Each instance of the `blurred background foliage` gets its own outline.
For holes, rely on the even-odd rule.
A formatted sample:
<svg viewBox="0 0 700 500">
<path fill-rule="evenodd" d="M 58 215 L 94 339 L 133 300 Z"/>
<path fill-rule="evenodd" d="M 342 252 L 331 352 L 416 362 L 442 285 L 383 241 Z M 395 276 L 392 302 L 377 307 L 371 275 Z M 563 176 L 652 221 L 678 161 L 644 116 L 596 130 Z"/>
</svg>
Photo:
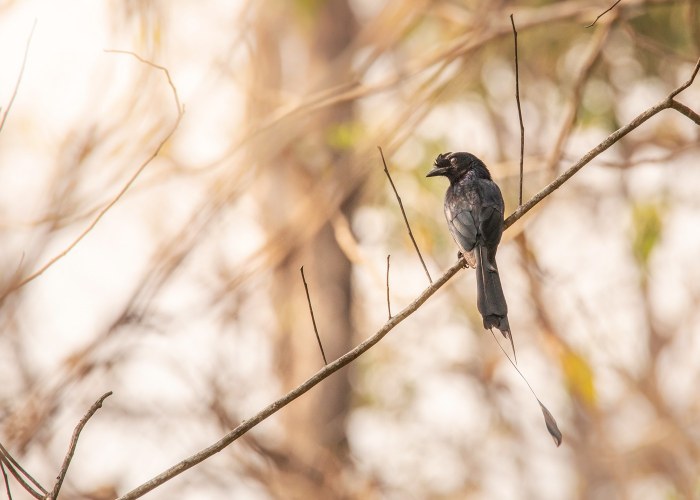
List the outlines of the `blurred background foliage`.
<svg viewBox="0 0 700 500">
<path fill-rule="evenodd" d="M 325 353 L 333 360 L 373 333 L 386 319 L 385 257 L 391 253 L 391 303 L 394 314 L 428 285 L 383 172 L 377 145 L 383 148 L 415 236 L 434 278 L 457 258 L 441 212 L 445 183 L 424 178 L 437 152 L 467 150 L 484 159 L 505 195 L 508 214 L 517 207 L 519 140 L 510 13 L 518 28 L 521 97 L 526 135 L 525 200 L 615 129 L 658 101 L 689 76 L 700 53 L 700 8 L 696 0 L 624 0 L 588 28 L 611 1 L 344 0 L 10 1 L 0 2 L 0 102 L 6 111 L 33 18 L 37 24 L 16 101 L 0 134 L 1 328 L 0 437 L 6 448 L 47 487 L 56 475 L 74 425 L 100 393 L 115 391 L 84 431 L 63 491 L 66 498 L 115 498 L 209 443 L 321 368 L 299 270 L 304 264 Z M 700 496 L 700 330 L 700 230 L 698 128 L 675 111 L 665 111 L 620 141 L 505 233 L 499 257 L 520 366 L 560 424 L 565 443 L 557 450 L 542 427 L 540 411 L 481 323 L 475 306 L 474 273 L 464 271 L 375 348 L 221 453 L 149 494 L 154 498 L 689 498 Z M 125 194 L 76 247 L 28 285 L 16 286 L 74 241 L 164 140 L 178 116 L 164 73 L 125 54 L 104 53 L 103 49 L 129 50 L 168 69 L 186 111 L 176 131 Z M 700 94 L 698 81 L 678 99 L 697 110 Z"/>
</svg>

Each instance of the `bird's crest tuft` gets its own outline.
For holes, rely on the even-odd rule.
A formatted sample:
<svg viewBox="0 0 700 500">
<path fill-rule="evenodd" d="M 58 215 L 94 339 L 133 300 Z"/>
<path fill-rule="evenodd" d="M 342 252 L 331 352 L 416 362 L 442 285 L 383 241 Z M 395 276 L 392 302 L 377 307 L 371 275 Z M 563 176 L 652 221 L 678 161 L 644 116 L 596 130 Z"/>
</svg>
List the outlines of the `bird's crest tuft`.
<svg viewBox="0 0 700 500">
<path fill-rule="evenodd" d="M 451 152 L 447 152 L 447 153 L 438 154 L 437 158 L 435 160 L 434 165 L 438 167 L 445 167 L 449 166 L 451 162 L 451 158 L 450 158 L 452 154 Z"/>
</svg>

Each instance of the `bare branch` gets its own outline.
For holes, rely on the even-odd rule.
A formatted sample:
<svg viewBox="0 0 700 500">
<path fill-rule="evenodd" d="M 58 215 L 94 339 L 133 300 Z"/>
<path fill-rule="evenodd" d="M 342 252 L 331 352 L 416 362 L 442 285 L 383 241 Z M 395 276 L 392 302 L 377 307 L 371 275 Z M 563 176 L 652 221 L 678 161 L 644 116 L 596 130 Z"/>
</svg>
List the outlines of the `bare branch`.
<svg viewBox="0 0 700 500">
<path fill-rule="evenodd" d="M 49 500 L 53 500 L 57 499 L 61 487 L 74 454 L 81 431 L 87 423 L 90 418 L 95 414 L 97 410 L 101 408 L 104 400 L 112 394 L 112 390 L 101 396 L 90 408 L 77 425 L 74 431 L 69 447 L 68 451 L 65 457 L 55 484 L 50 494 L 45 497 Z"/>
<path fill-rule="evenodd" d="M 11 464 L 6 456 L 2 455 L 0 458 L 0 463 L 4 464 L 12 475 L 29 494 L 35 498 L 40 499 L 44 499 L 44 494 L 37 491 L 30 485 Z"/>
<path fill-rule="evenodd" d="M 668 99 L 673 99 L 679 94 L 690 86 L 693 82 L 697 75 L 700 68 L 700 58 L 695 65 L 692 73 L 688 80 L 668 95 Z"/>
<path fill-rule="evenodd" d="M 463 268 L 463 263 L 460 259 L 406 307 L 390 319 L 373 335 L 350 351 L 324 367 L 311 377 L 291 391 L 272 403 L 228 433 L 215 443 L 187 458 L 122 496 L 117 500 L 132 500 L 140 497 L 162 484 L 221 451 L 257 425 L 295 400 L 329 376 L 358 358 L 375 345 L 395 327 L 419 308 L 431 296 Z M 505 222 L 506 228 L 510 226 L 536 205 L 562 185 L 589 162 L 627 134 L 661 111 L 673 107 L 673 97 L 691 84 L 700 67 L 699 59 L 692 76 L 687 82 L 670 94 L 666 99 L 646 110 L 626 125 L 611 134 L 576 163 L 507 218 Z M 550 433 L 557 442 L 556 431 L 550 414 L 542 410 Z"/>
<path fill-rule="evenodd" d="M 0 132 L 3 128 L 10 110 L 16 97 L 23 74 L 25 69 L 28 53 L 33 35 L 36 25 L 37 21 L 35 19 L 26 43 L 25 50 L 20 70 L 12 94 L 2 117 L 0 120 Z"/>
<path fill-rule="evenodd" d="M 131 51 L 120 50 L 116 49 L 107 49 L 103 52 L 109 53 L 129 55 L 132 56 L 141 62 L 154 68 L 161 70 L 166 76 L 168 83 L 172 90 L 179 116 L 181 116 L 184 112 L 184 106 L 181 105 L 176 87 L 167 68 L 163 66 L 154 63 L 146 59 Z"/>
<path fill-rule="evenodd" d="M 522 205 L 523 195 L 523 175 L 524 153 L 524 137 L 525 133 L 521 107 L 519 88 L 519 70 L 518 47 L 517 39 L 518 35 L 514 22 L 514 17 L 511 13 L 510 18 L 513 32 L 514 42 L 515 73 L 516 81 L 516 99 L 520 128 L 520 142 L 519 185 L 519 206 Z"/>
<path fill-rule="evenodd" d="M 310 297 L 309 291 L 307 283 L 305 279 L 304 270 L 303 266 L 301 266 L 300 270 L 304 286 L 313 326 L 315 335 L 321 352 L 324 363 L 324 366 L 328 364 L 326 357 L 317 327 L 313 310 Z"/>
<path fill-rule="evenodd" d="M 595 25 L 599 19 L 609 12 L 622 1 L 620 0 L 616 0 L 610 7 L 597 16 L 595 20 L 591 23 L 589 24 L 584 27 L 589 28 Z"/>
<path fill-rule="evenodd" d="M 0 470 L 2 473 L 3 479 L 7 494 L 8 500 L 12 500 L 12 496 L 8 478 L 7 474 L 5 470 L 4 462 L 0 460 Z"/>
<path fill-rule="evenodd" d="M 389 321 L 392 318 L 390 300 L 389 274 L 390 268 L 390 255 L 387 255 L 386 281 L 386 294 L 388 313 L 388 317 Z"/>
<path fill-rule="evenodd" d="M 103 208 L 99 212 L 89 225 L 80 233 L 78 237 L 63 250 L 36 271 L 23 279 L 17 284 L 12 287 L 9 291 L 14 291 L 29 283 L 41 275 L 54 264 L 65 256 L 77 246 L 80 241 L 91 231 L 111 208 L 118 202 L 151 162 L 157 157 L 161 150 L 177 129 L 180 123 L 184 113 L 184 108 L 180 103 L 176 88 L 173 83 L 168 70 L 164 67 L 150 62 L 131 52 L 112 50 L 107 51 L 107 52 L 131 55 L 146 64 L 164 72 L 172 91 L 177 109 L 177 119 L 153 152 L 136 170 L 120 190 L 108 204 Z"/>
<path fill-rule="evenodd" d="M 671 107 L 682 114 L 687 117 L 700 126 L 700 115 L 688 107 L 679 102 L 675 100 L 671 100 Z"/>
<path fill-rule="evenodd" d="M 384 156 L 383 152 L 381 147 L 378 147 L 382 159 L 384 170 L 394 192 L 400 207 L 410 238 L 412 241 L 419 258 L 431 285 L 433 282 L 415 239 L 413 235 L 400 197 L 389 172 Z"/>
<path fill-rule="evenodd" d="M 25 477 L 42 493 L 45 495 L 49 492 L 35 479 L 16 461 L 5 447 L 0 443 L 0 459 L 7 467 L 15 478 L 19 480 L 16 474 L 18 471 Z M 21 481 L 20 482 L 25 488 L 25 482 Z"/>
</svg>

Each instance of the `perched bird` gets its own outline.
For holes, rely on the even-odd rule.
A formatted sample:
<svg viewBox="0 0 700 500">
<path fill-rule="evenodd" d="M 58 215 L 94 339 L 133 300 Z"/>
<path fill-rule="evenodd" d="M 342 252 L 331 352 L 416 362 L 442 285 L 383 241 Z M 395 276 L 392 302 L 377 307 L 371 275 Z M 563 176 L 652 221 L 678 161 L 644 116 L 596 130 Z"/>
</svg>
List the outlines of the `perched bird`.
<svg viewBox="0 0 700 500">
<path fill-rule="evenodd" d="M 477 277 L 477 306 L 486 329 L 497 328 L 511 344 L 515 357 L 515 350 L 507 315 L 507 305 L 503 292 L 496 262 L 496 253 L 504 227 L 504 201 L 499 187 L 494 183 L 488 170 L 484 163 L 472 154 L 465 152 L 439 154 L 432 169 L 426 177 L 443 176 L 448 178 L 450 183 L 445 196 L 444 209 L 449 230 L 460 250 L 460 254 L 469 266 L 475 268 Z"/>
</svg>

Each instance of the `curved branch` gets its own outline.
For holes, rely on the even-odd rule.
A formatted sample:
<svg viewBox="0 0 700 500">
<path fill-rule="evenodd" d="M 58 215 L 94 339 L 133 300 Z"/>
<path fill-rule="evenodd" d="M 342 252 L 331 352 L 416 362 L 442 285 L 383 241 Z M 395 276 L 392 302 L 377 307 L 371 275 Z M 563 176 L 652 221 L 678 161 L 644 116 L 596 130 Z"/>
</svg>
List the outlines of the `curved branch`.
<svg viewBox="0 0 700 500">
<path fill-rule="evenodd" d="M 68 451 L 65 457 L 54 486 L 50 494 L 46 496 L 46 500 L 53 500 L 57 499 L 68 469 L 74 455 L 80 434 L 90 418 L 101 408 L 103 403 L 106 398 L 113 394 L 111 390 L 101 396 L 90 408 L 77 425 L 72 436 Z"/>
<path fill-rule="evenodd" d="M 108 50 L 107 52 L 131 55 L 143 63 L 153 67 L 154 68 L 163 71 L 171 88 L 177 110 L 177 118 L 167 133 L 147 159 L 140 165 L 109 203 L 104 206 L 86 228 L 62 251 L 53 257 L 40 268 L 31 274 L 24 278 L 18 283 L 11 287 L 8 293 L 15 291 L 37 278 L 58 261 L 64 257 L 78 245 L 87 234 L 91 232 L 104 216 L 124 195 L 148 166 L 159 154 L 162 149 L 178 128 L 184 113 L 184 108 L 180 103 L 177 90 L 171 78 L 168 70 L 164 67 L 156 64 L 144 59 L 133 52 L 114 50 Z"/>
</svg>

